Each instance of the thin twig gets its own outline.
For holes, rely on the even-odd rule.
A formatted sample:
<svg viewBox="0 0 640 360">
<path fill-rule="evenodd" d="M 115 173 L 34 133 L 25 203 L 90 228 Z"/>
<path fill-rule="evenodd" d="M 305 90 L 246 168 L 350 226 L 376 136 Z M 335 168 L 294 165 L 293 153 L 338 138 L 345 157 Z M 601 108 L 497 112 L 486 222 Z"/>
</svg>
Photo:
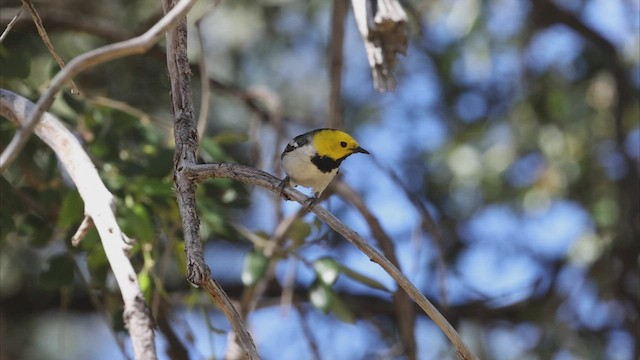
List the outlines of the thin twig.
<svg viewBox="0 0 640 360">
<path fill-rule="evenodd" d="M 29 12 L 36 27 L 41 38 L 45 44 L 50 53 L 56 61 L 62 70 L 65 66 L 64 62 L 55 49 L 49 38 L 45 28 L 44 27 L 41 19 L 31 0 L 22 0 L 23 8 L 26 7 Z M 80 93 L 78 88 L 74 81 L 70 79 L 71 93 L 74 94 L 78 94 Z"/>
<path fill-rule="evenodd" d="M 445 318 L 421 292 L 385 257 L 368 243 L 362 237 L 339 220 L 332 214 L 319 205 L 315 205 L 310 208 L 319 218 L 353 244 L 372 260 L 380 265 L 407 293 L 423 310 L 445 334 L 453 344 L 462 359 L 477 359 L 465 345 L 457 332 Z M 287 197 L 304 205 L 309 199 L 300 192 L 290 187 L 285 187 L 282 195 L 279 187 L 281 180 L 269 174 L 257 169 L 239 164 L 221 163 L 213 164 L 194 164 L 183 170 L 192 180 L 203 181 L 208 178 L 231 178 L 247 184 L 258 186 Z"/>
<path fill-rule="evenodd" d="M 113 99 L 103 96 L 90 96 L 92 97 L 83 98 L 88 102 L 95 105 L 114 109 L 138 119 L 141 124 L 148 125 L 153 122 L 154 126 L 160 126 L 167 130 L 171 130 L 171 121 L 165 118 L 161 118 L 146 112 L 143 110 L 135 107 L 126 102 Z"/>
<path fill-rule="evenodd" d="M 91 217 L 85 215 L 80 225 L 75 234 L 71 237 L 71 242 L 74 247 L 77 247 L 84 238 L 85 238 L 89 231 L 92 227 L 94 225 L 92 220 Z"/>
<path fill-rule="evenodd" d="M 12 140 L 0 156 L 0 174 L 4 172 L 16 158 L 30 136 L 35 126 L 53 102 L 54 98 L 67 81 L 81 72 L 89 68 L 108 61 L 135 54 L 144 53 L 163 37 L 166 32 L 177 24 L 180 19 L 184 17 L 197 0 L 180 0 L 173 9 L 169 12 L 157 23 L 145 33 L 132 39 L 101 47 L 78 56 L 70 61 L 52 80 L 47 91 L 45 91 L 22 124 L 21 128 L 17 130 Z"/>
<path fill-rule="evenodd" d="M 47 25 L 47 29 L 51 32 L 55 30 L 70 30 L 76 32 L 80 32 L 102 38 L 110 42 L 124 41 L 135 36 L 136 32 L 131 32 L 118 27 L 114 27 L 112 23 L 108 22 L 103 18 L 93 17 L 88 14 L 84 14 L 80 15 L 76 12 L 64 12 L 64 9 L 52 8 L 41 8 L 38 13 L 43 23 Z M 33 21 L 30 16 L 23 13 L 16 19 L 15 28 L 24 31 L 33 31 L 32 25 Z M 0 23 L 8 22 L 7 12 L 19 10 L 17 8 L 3 8 L 0 12 Z M 141 28 L 146 29 L 151 26 Z"/>
<path fill-rule="evenodd" d="M 0 43 L 2 43 L 13 27 L 21 14 L 24 7 L 20 7 L 20 8 L 14 17 L 10 21 L 0 37 Z"/>
<path fill-rule="evenodd" d="M 319 350 L 318 345 L 313 336 L 313 334 L 309 325 L 306 318 L 306 311 L 302 305 L 296 303 L 295 307 L 298 312 L 300 319 L 300 323 L 304 337 L 306 338 L 310 348 L 311 352 L 311 360 L 318 360 L 322 359 Z"/>
<path fill-rule="evenodd" d="M 294 214 L 282 220 L 277 226 L 272 237 L 268 240 L 260 238 L 265 243 L 263 253 L 269 259 L 269 263 L 264 275 L 255 285 L 245 288 L 240 303 L 240 313 L 244 319 L 256 306 L 258 301 L 264 293 L 269 283 L 275 277 L 275 269 L 277 262 L 277 257 L 280 253 L 279 249 L 287 238 L 288 233 L 293 223 L 308 211 L 302 208 Z"/>
<path fill-rule="evenodd" d="M 381 169 L 386 172 L 389 177 L 402 189 L 408 199 L 413 205 L 420 215 L 421 219 L 421 227 L 428 232 L 435 245 L 438 250 L 438 284 L 440 303 L 444 304 L 448 304 L 446 278 L 447 269 L 445 259 L 445 249 L 446 247 L 445 238 L 437 223 L 427 208 L 419 197 L 411 192 L 407 186 L 392 169 L 381 162 L 375 157 L 373 157 L 374 163 Z"/>
<path fill-rule="evenodd" d="M 204 39 L 202 35 L 201 23 L 199 19 L 196 23 L 196 31 L 198 35 L 198 43 L 200 46 L 200 58 L 198 62 L 200 69 L 200 87 L 201 91 L 200 98 L 200 110 L 198 116 L 197 131 L 198 129 L 198 139 L 202 139 L 207 128 L 207 120 L 209 116 L 209 106 L 211 94 L 211 86 L 209 86 L 209 77 L 207 69 L 207 54 L 204 45 Z"/>
</svg>

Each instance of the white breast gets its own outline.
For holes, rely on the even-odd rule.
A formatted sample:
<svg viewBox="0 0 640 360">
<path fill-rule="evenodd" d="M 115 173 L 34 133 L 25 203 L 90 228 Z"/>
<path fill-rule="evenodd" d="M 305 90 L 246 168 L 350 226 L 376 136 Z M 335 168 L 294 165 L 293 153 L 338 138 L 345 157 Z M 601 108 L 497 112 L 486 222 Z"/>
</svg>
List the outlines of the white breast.
<svg viewBox="0 0 640 360">
<path fill-rule="evenodd" d="M 305 187 L 312 188 L 318 197 L 329 184 L 338 171 L 338 169 L 325 173 L 321 171 L 311 162 L 311 158 L 315 155 L 315 150 L 310 146 L 304 146 L 287 154 L 282 160 L 282 166 L 284 171 L 289 177 L 294 185 L 301 185 Z"/>
</svg>

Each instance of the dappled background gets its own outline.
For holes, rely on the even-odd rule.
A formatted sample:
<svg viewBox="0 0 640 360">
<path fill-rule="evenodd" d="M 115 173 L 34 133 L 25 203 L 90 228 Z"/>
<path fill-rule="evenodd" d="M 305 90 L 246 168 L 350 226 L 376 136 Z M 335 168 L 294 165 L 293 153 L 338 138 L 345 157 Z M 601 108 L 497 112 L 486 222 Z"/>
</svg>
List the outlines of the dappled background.
<svg viewBox="0 0 640 360">
<path fill-rule="evenodd" d="M 638 0 L 434 0 L 402 2 L 409 18 L 410 38 L 407 56 L 398 58 L 396 92 L 375 92 L 361 38 L 351 12 L 346 17 L 342 79 L 342 128 L 351 133 L 372 156 L 352 156 L 342 165 L 342 180 L 354 188 L 391 238 L 403 272 L 443 313 L 481 359 L 638 359 L 638 286 L 640 119 L 640 6 Z M 198 199 L 207 264 L 233 299 L 245 300 L 257 280 L 265 286 L 247 320 L 264 359 L 400 359 L 404 358 L 390 291 L 396 290 L 391 278 L 354 247 L 308 214 L 295 222 L 286 241 L 275 254 L 266 254 L 261 239 L 269 239 L 282 219 L 298 212 L 299 204 L 281 201 L 267 191 L 220 179 L 201 185 Z M 131 255 L 158 327 L 159 357 L 203 359 L 224 357 L 229 325 L 202 291 L 186 284 L 181 225 L 172 187 L 173 144 L 168 80 L 162 44 L 145 55 L 118 60 L 87 71 L 75 79 L 82 95 L 62 94 L 51 109 L 80 137 L 109 189 L 116 195 L 119 223 L 136 244 Z M 82 201 L 59 169 L 56 157 L 35 137 L 1 179 L 0 300 L 0 359 L 110 359 L 131 356 L 122 323 L 120 298 L 95 230 L 75 249 L 69 240 L 82 219 Z M 328 124 L 329 80 L 327 53 L 331 31 L 331 1 L 227 1 L 212 9 L 208 2 L 200 2 L 190 14 L 190 52 L 195 102 L 202 105 L 202 71 L 210 75 L 207 124 L 200 150 L 202 161 L 230 161 L 253 165 L 281 177 L 279 154 L 290 137 Z M 161 3 L 151 0 L 99 2 L 52 0 L 35 3 L 56 49 L 67 60 L 93 48 L 139 34 L 161 15 Z M 35 101 L 58 69 L 28 17 L 22 17 L 0 46 L 0 85 Z M 455 358 L 451 344 L 433 323 L 420 312 L 414 326 L 418 360 Z M 362 214 L 336 194 L 322 204 L 375 245 L 379 245 Z M 2 0 L 2 29 L 16 13 L 20 2 Z M 318 285 L 329 272 L 318 262 L 344 269 L 333 286 Z M 1 147 L 6 147 L 14 131 L 9 121 L 0 122 Z M 424 225 L 434 218 L 438 232 Z M 274 263 L 273 279 L 264 268 Z"/>
</svg>

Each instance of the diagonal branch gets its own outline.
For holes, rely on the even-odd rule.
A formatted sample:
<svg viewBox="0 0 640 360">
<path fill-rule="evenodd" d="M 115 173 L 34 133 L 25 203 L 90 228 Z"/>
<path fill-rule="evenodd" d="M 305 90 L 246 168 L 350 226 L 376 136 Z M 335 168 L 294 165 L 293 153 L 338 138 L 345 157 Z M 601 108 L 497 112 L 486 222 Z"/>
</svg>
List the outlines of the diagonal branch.
<svg viewBox="0 0 640 360">
<path fill-rule="evenodd" d="M 361 214 L 369 226 L 373 237 L 377 240 L 378 244 L 384 255 L 388 258 L 391 263 L 400 268 L 399 260 L 397 258 L 393 241 L 382 227 L 375 215 L 370 212 L 363 200 L 348 184 L 343 181 L 338 181 L 333 183 L 334 190 L 347 201 L 353 205 Z M 404 348 L 404 352 L 409 360 L 417 359 L 415 336 L 414 332 L 415 324 L 415 311 L 411 304 L 406 292 L 398 288 L 393 294 L 393 299 L 396 315 L 396 319 L 400 333 L 400 338 Z"/>
<path fill-rule="evenodd" d="M 91 218 L 100 236 L 107 257 L 121 292 L 124 303 L 124 320 L 129 330 L 136 359 L 157 359 L 154 340 L 153 323 L 148 313 L 136 274 L 125 252 L 125 237 L 116 221 L 113 206 L 113 196 L 105 186 L 89 157 L 72 133 L 56 118 L 48 113 L 44 113 L 43 120 L 36 125 L 35 132 L 54 151 L 74 182 L 85 204 L 85 214 Z M 17 124 L 24 123 L 27 114 L 33 112 L 34 104 L 21 96 L 0 88 L 0 114 Z"/>
<path fill-rule="evenodd" d="M 24 7 L 20 7 L 16 14 L 14 15 L 8 23 L 5 29 L 0 36 L 0 43 L 4 42 L 3 41 L 10 32 L 13 27 L 17 22 L 22 12 L 23 8 Z"/>
<path fill-rule="evenodd" d="M 343 223 L 321 206 L 316 205 L 311 207 L 312 211 L 323 221 L 353 244 L 373 261 L 379 264 L 394 280 L 423 310 L 445 334 L 453 344 L 461 359 L 477 359 L 462 341 L 458 333 L 444 317 L 422 293 L 385 257 L 358 234 Z M 257 169 L 239 164 L 221 163 L 211 164 L 194 164 L 184 169 L 185 175 L 196 181 L 203 181 L 209 178 L 231 178 L 247 184 L 259 186 L 279 194 L 281 180 L 267 173 Z M 288 198 L 305 205 L 308 198 L 298 191 L 290 187 L 285 187 L 283 192 Z"/>
<path fill-rule="evenodd" d="M 438 251 L 437 253 L 438 261 L 437 261 L 439 269 L 438 284 L 440 296 L 440 303 L 448 303 L 446 292 L 446 271 L 445 252 L 447 243 L 444 235 L 437 223 L 420 197 L 413 193 L 402 180 L 397 173 L 374 157 L 374 163 L 381 169 L 386 172 L 392 181 L 395 182 L 404 193 L 407 198 L 413 205 L 420 215 L 421 221 L 421 228 L 428 233 Z"/>
<path fill-rule="evenodd" d="M 51 106 L 55 97 L 67 81 L 86 69 L 108 61 L 135 54 L 144 53 L 163 37 L 166 31 L 176 26 L 177 22 L 184 17 L 196 1 L 192 0 L 180 0 L 173 9 L 169 12 L 157 23 L 145 33 L 132 39 L 101 47 L 78 56 L 69 62 L 52 80 L 49 87 L 39 99 L 17 131 L 9 144 L 0 156 L 0 173 L 4 172 L 15 159 L 24 146 L 44 112 Z"/>
<path fill-rule="evenodd" d="M 27 8 L 30 14 L 40 36 L 52 56 L 58 64 L 61 70 L 65 65 L 62 59 L 55 49 L 43 25 L 42 20 L 31 0 L 22 0 L 23 7 Z M 70 84 L 73 94 L 80 94 L 76 84 L 71 79 Z"/>
</svg>

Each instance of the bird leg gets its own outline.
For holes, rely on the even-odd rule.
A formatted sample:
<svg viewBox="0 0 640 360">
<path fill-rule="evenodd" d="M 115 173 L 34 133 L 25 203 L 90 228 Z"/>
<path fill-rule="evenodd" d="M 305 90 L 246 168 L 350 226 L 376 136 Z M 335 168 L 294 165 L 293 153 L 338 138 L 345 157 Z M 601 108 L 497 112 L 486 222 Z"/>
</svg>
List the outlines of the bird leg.
<svg viewBox="0 0 640 360">
<path fill-rule="evenodd" d="M 279 189 L 280 194 L 285 200 L 290 201 L 291 199 L 284 191 L 285 187 L 289 185 L 290 185 L 290 178 L 287 176 L 285 176 L 285 177 L 280 183 L 278 186 L 278 191 Z"/>
<path fill-rule="evenodd" d="M 310 197 L 305 200 L 305 204 L 308 211 L 312 207 L 319 202 L 320 198 L 320 194 L 321 193 L 317 192 L 313 195 L 315 196 Z"/>
</svg>

